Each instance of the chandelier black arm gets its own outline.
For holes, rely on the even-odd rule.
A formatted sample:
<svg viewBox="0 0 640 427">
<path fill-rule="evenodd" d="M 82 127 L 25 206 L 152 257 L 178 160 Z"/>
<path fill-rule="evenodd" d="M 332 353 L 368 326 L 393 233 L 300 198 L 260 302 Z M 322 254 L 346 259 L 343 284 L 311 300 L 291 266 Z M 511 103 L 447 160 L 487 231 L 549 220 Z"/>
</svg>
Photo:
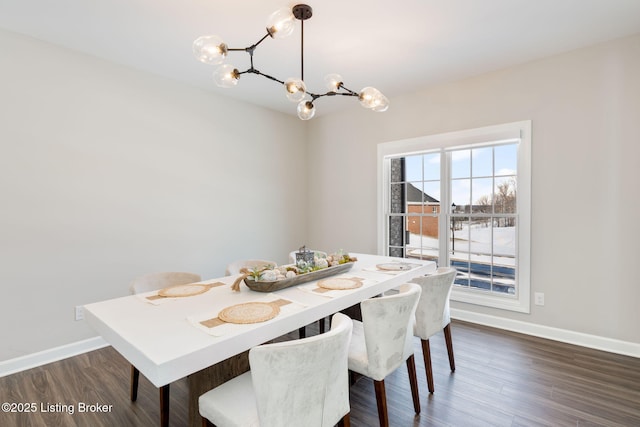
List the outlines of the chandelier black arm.
<svg viewBox="0 0 640 427">
<path fill-rule="evenodd" d="M 284 85 L 285 82 L 267 74 L 263 73 L 256 69 L 252 67 L 244 71 L 238 73 L 239 75 L 247 73 L 250 73 L 259 75 Z"/>
<path fill-rule="evenodd" d="M 229 48 L 226 50 L 231 51 L 245 51 L 250 53 L 251 54 L 257 47 L 260 44 L 268 37 L 271 35 L 268 31 L 260 40 L 248 47 L 242 48 Z"/>
<path fill-rule="evenodd" d="M 342 84 L 344 83 L 340 83 L 338 86 L 338 89 L 342 89 L 346 91 L 352 96 L 359 96 L 359 93 L 351 90 L 347 88 Z"/>
<path fill-rule="evenodd" d="M 343 96 L 350 96 L 359 97 L 360 94 L 345 87 L 341 81 L 337 88 L 338 91 L 329 91 L 323 94 L 317 94 L 307 91 L 307 93 L 312 97 L 312 101 L 314 101 L 318 98 L 326 96 L 334 96 L 338 95 Z M 347 92 L 338 92 L 341 89 Z"/>
<path fill-rule="evenodd" d="M 323 94 L 318 94 L 312 93 L 307 91 L 306 93 L 310 95 L 312 97 L 312 101 L 314 101 L 318 98 L 320 98 L 326 96 L 359 96 L 359 94 L 352 92 L 345 93 L 343 92 L 338 92 L 330 91 Z"/>
</svg>

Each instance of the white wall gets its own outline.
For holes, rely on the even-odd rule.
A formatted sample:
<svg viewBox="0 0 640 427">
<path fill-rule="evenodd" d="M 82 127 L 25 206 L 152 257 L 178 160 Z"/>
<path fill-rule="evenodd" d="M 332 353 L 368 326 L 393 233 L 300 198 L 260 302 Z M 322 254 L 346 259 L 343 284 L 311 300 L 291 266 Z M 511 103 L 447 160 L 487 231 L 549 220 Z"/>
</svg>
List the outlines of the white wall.
<svg viewBox="0 0 640 427">
<path fill-rule="evenodd" d="M 240 257 L 262 257 L 285 263 L 289 250 L 304 242 L 314 247 L 364 252 L 376 252 L 376 145 L 382 142 L 527 119 L 533 122 L 533 186 L 532 291 L 546 293 L 546 304 L 525 315 L 454 303 L 457 308 L 640 344 L 640 287 L 634 269 L 638 256 L 640 206 L 636 184 L 640 179 L 640 140 L 637 123 L 640 111 L 640 35 L 391 99 L 391 110 L 381 115 L 357 107 L 304 123 L 296 118 L 242 104 L 167 80 L 0 30 L 0 325 L 0 361 L 95 336 L 84 323 L 73 321 L 73 306 L 127 294 L 131 278 L 154 270 L 185 270 L 211 277 L 222 275 L 225 263 Z M 306 210 L 299 195 L 308 193 Z M 298 181 L 305 172 L 309 183 Z"/>
<path fill-rule="evenodd" d="M 290 250 L 306 240 L 306 211 L 287 208 L 298 204 L 306 184 L 298 179 L 304 175 L 304 162 L 290 160 L 306 158 L 305 127 L 297 118 L 238 103 L 185 85 L 0 30 L 0 326 L 0 361 L 84 339 L 95 335 L 84 322 L 73 321 L 73 306 L 128 294 L 128 283 L 134 276 L 156 271 L 193 271 L 207 278 L 223 276 L 226 263 L 238 258 L 257 257 L 284 263 Z"/>
<path fill-rule="evenodd" d="M 382 115 L 355 109 L 309 122 L 309 178 L 322 177 L 309 203 L 309 241 L 316 247 L 343 247 L 351 251 L 376 252 L 376 246 L 376 147 L 378 143 L 523 120 L 532 120 L 532 292 L 545 292 L 545 307 L 533 306 L 530 316 L 458 303 L 455 308 L 634 343 L 640 343 L 640 281 L 636 272 L 640 249 L 640 192 L 637 187 L 640 180 L 640 35 L 630 37 L 465 80 L 435 87 L 392 100 L 390 110 Z"/>
</svg>

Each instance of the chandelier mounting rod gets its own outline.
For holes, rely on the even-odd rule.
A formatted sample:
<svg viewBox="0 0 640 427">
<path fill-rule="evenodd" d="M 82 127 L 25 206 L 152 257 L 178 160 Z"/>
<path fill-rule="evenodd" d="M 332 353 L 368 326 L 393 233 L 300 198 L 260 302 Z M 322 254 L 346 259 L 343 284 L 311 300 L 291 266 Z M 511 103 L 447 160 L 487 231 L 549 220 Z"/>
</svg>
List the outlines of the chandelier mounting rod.
<svg viewBox="0 0 640 427">
<path fill-rule="evenodd" d="M 293 6 L 292 11 L 293 16 L 297 19 L 301 21 L 301 71 L 300 75 L 302 80 L 304 81 L 304 21 L 311 18 L 313 14 L 312 9 L 309 5 L 303 4 L 300 4 Z"/>
</svg>

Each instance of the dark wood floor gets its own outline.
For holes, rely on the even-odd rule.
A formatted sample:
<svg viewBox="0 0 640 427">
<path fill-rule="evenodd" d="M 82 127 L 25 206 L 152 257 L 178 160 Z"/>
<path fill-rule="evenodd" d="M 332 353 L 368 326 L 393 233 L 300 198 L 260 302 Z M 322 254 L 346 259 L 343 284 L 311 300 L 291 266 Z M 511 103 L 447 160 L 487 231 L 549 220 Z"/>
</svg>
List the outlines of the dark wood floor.
<svg viewBox="0 0 640 427">
<path fill-rule="evenodd" d="M 453 335 L 457 372 L 450 374 L 443 336 L 432 337 L 431 344 L 434 364 L 435 394 L 428 395 L 419 341 L 415 341 L 416 360 L 421 398 L 421 414 L 414 414 L 405 366 L 386 379 L 390 425 L 395 426 L 626 426 L 640 426 L 640 359 L 616 355 L 461 322 L 453 322 Z M 157 426 L 159 417 L 157 389 L 141 376 L 138 402 L 132 403 L 128 400 L 129 365 L 116 351 L 109 347 L 9 376 L 0 379 L 0 401 L 18 404 L 36 404 L 36 413 L 0 413 L 0 427 L 22 426 Z M 353 427 L 377 426 L 376 405 L 372 381 L 362 377 L 351 389 L 351 418 Z M 171 385 L 171 427 L 187 426 L 187 380 L 181 380 Z M 80 403 L 111 405 L 109 412 L 79 412 Z M 74 414 L 65 413 L 65 407 L 56 404 L 74 408 Z"/>
</svg>

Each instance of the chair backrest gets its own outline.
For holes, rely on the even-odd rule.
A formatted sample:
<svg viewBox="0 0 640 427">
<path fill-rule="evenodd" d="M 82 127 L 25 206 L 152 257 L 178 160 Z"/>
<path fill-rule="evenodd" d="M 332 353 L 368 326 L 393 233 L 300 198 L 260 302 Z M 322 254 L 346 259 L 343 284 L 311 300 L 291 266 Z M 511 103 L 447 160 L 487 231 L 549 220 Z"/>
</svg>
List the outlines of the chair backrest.
<svg viewBox="0 0 640 427">
<path fill-rule="evenodd" d="M 450 323 L 450 306 L 449 302 L 451 290 L 457 273 L 456 269 L 452 267 L 443 267 L 437 269 L 435 273 L 427 276 L 422 276 L 414 278 L 411 282 L 421 286 L 422 291 L 416 313 L 416 320 L 414 330 L 414 335 L 426 340 L 433 335 L 441 330 Z"/>
<path fill-rule="evenodd" d="M 296 263 L 296 252 L 299 252 L 299 250 L 294 250 L 296 251 L 291 251 L 289 254 L 289 261 L 292 265 Z M 327 253 L 323 251 L 315 250 L 309 250 L 312 252 L 317 256 L 326 258 L 327 257 Z"/>
<path fill-rule="evenodd" d="M 249 354 L 252 380 L 258 411 L 260 427 L 298 426 L 323 427 L 333 426 L 350 411 L 348 381 L 348 350 L 353 326 L 352 319 L 338 312 L 332 319 L 332 329 L 328 332 L 303 339 L 259 346 L 252 348 Z"/>
<path fill-rule="evenodd" d="M 271 264 L 275 267 L 277 266 L 277 263 L 268 260 L 256 259 L 248 259 L 244 260 L 239 260 L 234 262 L 227 265 L 225 273 L 226 276 L 235 275 L 240 274 L 240 270 L 243 268 L 251 268 L 260 267 Z"/>
<path fill-rule="evenodd" d="M 368 362 L 368 368 L 371 378 L 378 381 L 383 379 L 401 365 L 409 355 L 413 354 L 413 336 L 411 328 L 421 290 L 420 286 L 408 283 L 401 286 L 398 294 L 364 300 L 361 304 L 362 318 Z"/>
<path fill-rule="evenodd" d="M 158 273 L 152 273 L 144 275 L 133 280 L 130 284 L 130 290 L 132 294 L 142 293 L 164 288 L 169 286 L 186 284 L 190 283 L 199 282 L 202 280 L 200 275 L 186 272 L 162 272 Z"/>
</svg>

